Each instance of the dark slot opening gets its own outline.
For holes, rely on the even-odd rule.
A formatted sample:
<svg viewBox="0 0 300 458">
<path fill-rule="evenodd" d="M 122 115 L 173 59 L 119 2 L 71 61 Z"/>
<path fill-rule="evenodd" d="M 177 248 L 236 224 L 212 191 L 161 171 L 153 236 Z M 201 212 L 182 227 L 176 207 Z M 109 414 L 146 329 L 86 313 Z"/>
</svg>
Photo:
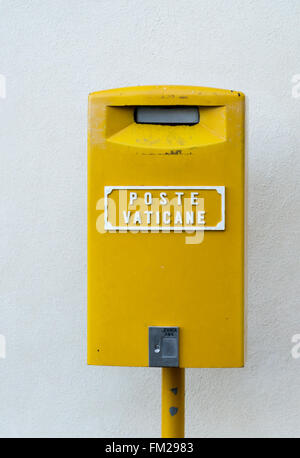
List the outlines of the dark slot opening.
<svg viewBox="0 0 300 458">
<path fill-rule="evenodd" d="M 169 125 L 175 126 L 178 125 L 194 125 L 199 123 L 199 112 L 198 107 L 192 106 L 141 106 L 136 108 L 134 114 L 135 123 L 144 124 Z"/>
</svg>

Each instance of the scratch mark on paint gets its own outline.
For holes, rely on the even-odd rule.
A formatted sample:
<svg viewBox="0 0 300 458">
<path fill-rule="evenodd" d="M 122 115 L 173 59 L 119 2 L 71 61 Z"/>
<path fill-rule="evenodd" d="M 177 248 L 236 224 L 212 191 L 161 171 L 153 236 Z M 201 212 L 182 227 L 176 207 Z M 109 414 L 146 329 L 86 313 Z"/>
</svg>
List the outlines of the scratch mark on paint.
<svg viewBox="0 0 300 458">
<path fill-rule="evenodd" d="M 136 152 L 137 156 L 139 154 L 150 156 L 189 156 L 193 154 L 192 152 L 182 152 L 182 150 L 174 150 L 176 151 L 171 150 L 170 152 L 158 153 L 160 152 L 153 152 L 149 153 L 144 152 L 142 153 Z"/>
<path fill-rule="evenodd" d="M 171 416 L 173 416 L 177 414 L 178 410 L 178 408 L 176 407 L 170 407 L 169 411 L 170 411 Z"/>
</svg>

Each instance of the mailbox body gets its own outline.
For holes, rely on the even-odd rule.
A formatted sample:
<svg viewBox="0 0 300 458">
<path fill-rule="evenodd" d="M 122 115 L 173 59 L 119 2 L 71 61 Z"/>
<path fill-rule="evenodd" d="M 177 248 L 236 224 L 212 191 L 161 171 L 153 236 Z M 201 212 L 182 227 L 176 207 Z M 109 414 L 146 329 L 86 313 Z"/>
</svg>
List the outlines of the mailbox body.
<svg viewBox="0 0 300 458">
<path fill-rule="evenodd" d="M 244 143 L 244 94 L 233 91 L 198 87 L 172 86 L 151 86 L 118 89 L 92 93 L 89 98 L 88 165 L 88 363 L 97 365 L 148 366 L 148 328 L 154 326 L 172 326 L 180 328 L 179 367 L 241 367 L 244 363 L 244 301 L 245 251 L 244 170 L 245 166 Z M 139 124 L 135 122 L 135 109 L 140 106 L 194 106 L 199 108 L 200 122 L 195 125 L 169 125 Z M 175 220 L 176 211 L 164 212 L 161 204 L 171 200 L 176 203 L 180 196 L 186 200 L 188 210 L 195 209 L 193 225 L 184 213 L 182 224 Z M 158 216 L 153 230 L 148 230 L 146 209 L 150 199 L 159 199 Z M 146 206 L 140 210 L 140 219 L 136 215 L 135 194 Z M 121 212 L 121 199 L 126 210 Z M 197 202 L 198 208 L 191 206 Z"/>
</svg>

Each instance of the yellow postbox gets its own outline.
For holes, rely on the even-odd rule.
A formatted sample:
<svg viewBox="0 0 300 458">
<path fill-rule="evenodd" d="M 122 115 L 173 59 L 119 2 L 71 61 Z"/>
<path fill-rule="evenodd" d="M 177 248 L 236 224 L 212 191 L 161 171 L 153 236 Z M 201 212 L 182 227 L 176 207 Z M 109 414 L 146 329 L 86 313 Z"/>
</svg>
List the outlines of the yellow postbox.
<svg viewBox="0 0 300 458">
<path fill-rule="evenodd" d="M 180 367 L 242 367 L 244 361 L 244 94 L 235 91 L 198 87 L 176 86 L 148 86 L 117 89 L 92 93 L 89 98 L 88 159 L 88 364 L 97 365 Z"/>
</svg>

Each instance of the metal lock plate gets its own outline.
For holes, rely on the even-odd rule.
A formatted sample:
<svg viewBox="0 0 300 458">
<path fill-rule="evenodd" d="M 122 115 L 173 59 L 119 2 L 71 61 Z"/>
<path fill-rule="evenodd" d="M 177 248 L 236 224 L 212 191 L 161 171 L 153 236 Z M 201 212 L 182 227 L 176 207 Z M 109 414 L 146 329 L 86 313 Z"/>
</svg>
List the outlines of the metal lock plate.
<svg viewBox="0 0 300 458">
<path fill-rule="evenodd" d="M 154 327 L 149 327 L 149 367 L 179 367 L 179 327 Z"/>
</svg>

